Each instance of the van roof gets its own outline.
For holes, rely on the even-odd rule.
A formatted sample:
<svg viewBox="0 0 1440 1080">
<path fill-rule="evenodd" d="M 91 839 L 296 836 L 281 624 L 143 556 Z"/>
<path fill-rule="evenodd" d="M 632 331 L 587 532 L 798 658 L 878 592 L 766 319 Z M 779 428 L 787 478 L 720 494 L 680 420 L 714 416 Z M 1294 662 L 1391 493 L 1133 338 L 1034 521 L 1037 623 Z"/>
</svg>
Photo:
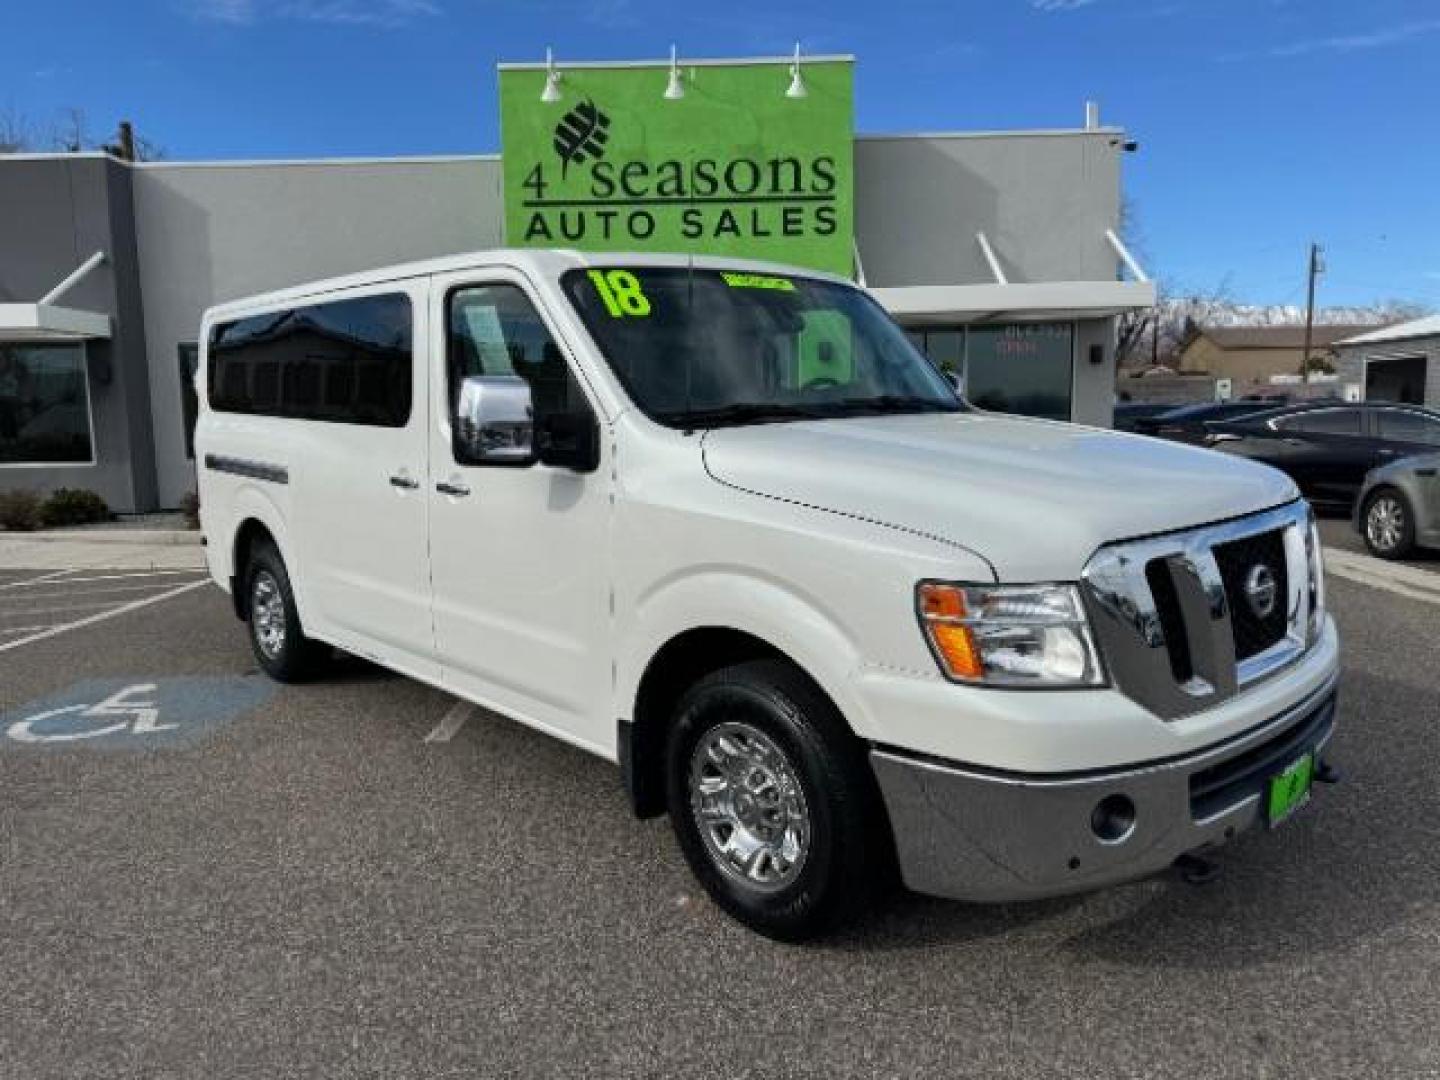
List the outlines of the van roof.
<svg viewBox="0 0 1440 1080">
<path fill-rule="evenodd" d="M 540 278 L 555 278 L 569 270 L 593 266 L 683 267 L 690 265 L 705 269 L 727 269 L 802 276 L 853 284 L 839 275 L 780 263 L 719 256 L 629 252 L 582 252 L 570 249 L 537 249 L 495 248 L 399 264 L 300 284 L 276 291 L 239 298 L 211 307 L 205 314 L 212 318 L 226 317 L 255 308 L 290 303 L 328 292 L 492 266 L 510 267 Z"/>
</svg>

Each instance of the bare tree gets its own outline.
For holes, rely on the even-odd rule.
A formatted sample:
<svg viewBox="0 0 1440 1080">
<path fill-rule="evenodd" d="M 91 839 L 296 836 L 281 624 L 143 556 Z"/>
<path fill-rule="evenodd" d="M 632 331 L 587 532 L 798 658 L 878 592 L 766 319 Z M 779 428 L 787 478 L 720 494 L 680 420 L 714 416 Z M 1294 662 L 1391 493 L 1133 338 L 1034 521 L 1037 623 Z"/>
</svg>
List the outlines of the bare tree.
<svg viewBox="0 0 1440 1080">
<path fill-rule="evenodd" d="M 12 107 L 0 111 L 0 154 L 13 154 L 26 152 L 34 149 L 35 141 L 33 129 L 27 120 Z"/>
<path fill-rule="evenodd" d="M 87 118 L 83 110 L 73 106 L 62 109 L 52 129 L 51 143 L 54 150 L 64 153 L 77 153 L 93 148 L 93 141 L 89 134 Z"/>
<path fill-rule="evenodd" d="M 1156 282 L 1157 306 L 1149 309 L 1132 309 L 1122 314 L 1117 321 L 1116 361 L 1119 368 L 1144 366 L 1152 361 L 1154 350 L 1154 335 L 1159 315 L 1167 291 L 1163 283 Z M 1126 248 L 1143 264 L 1147 257 L 1146 246 L 1136 200 L 1127 193 L 1122 193 L 1119 207 L 1118 232 Z"/>
<path fill-rule="evenodd" d="M 1157 302 L 1154 308 L 1128 312 L 1118 319 L 1117 367 L 1131 369 L 1170 363 L 1183 348 L 1197 328 L 1209 325 L 1233 325 L 1250 323 L 1243 313 L 1248 310 L 1234 301 L 1231 282 L 1228 277 L 1210 291 L 1183 293 L 1170 281 L 1157 282 Z"/>
<path fill-rule="evenodd" d="M 1164 302 L 1159 294 L 1161 286 L 1157 285 L 1157 308 L 1131 309 L 1124 312 L 1117 321 L 1117 335 L 1116 350 L 1117 366 L 1121 368 L 1139 367 L 1149 362 L 1153 351 L 1151 344 L 1156 323 L 1158 305 Z"/>
<path fill-rule="evenodd" d="M 164 148 L 135 132 L 128 121 L 120 120 L 114 135 L 107 139 L 98 139 L 92 134 L 86 113 L 81 108 L 69 107 L 60 111 L 51 127 L 48 141 L 35 138 L 33 125 L 12 110 L 0 113 L 0 154 L 34 150 L 47 143 L 49 149 L 59 153 L 78 153 L 97 150 L 125 160 L 142 161 L 156 160 L 165 157 Z"/>
</svg>

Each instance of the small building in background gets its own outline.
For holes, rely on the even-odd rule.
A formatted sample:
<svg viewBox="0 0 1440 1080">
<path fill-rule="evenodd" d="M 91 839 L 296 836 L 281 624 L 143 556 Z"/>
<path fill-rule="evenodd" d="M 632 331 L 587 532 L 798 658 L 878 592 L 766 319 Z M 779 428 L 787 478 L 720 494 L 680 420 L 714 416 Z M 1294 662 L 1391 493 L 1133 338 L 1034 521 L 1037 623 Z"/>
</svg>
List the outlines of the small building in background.
<svg viewBox="0 0 1440 1080">
<path fill-rule="evenodd" d="M 1347 396 L 1365 400 L 1418 404 L 1440 409 L 1440 316 L 1431 316 L 1347 337 L 1334 343 L 1340 381 L 1347 389 Z"/>
<path fill-rule="evenodd" d="M 1305 335 L 1304 326 L 1212 327 L 1197 326 L 1192 328 L 1181 347 L 1176 364 L 1179 374 L 1204 375 L 1231 381 L 1232 396 L 1238 398 L 1253 394 L 1272 392 L 1278 383 L 1298 382 Z M 1329 374 L 1336 372 L 1339 358 L 1335 348 L 1337 342 L 1378 328 L 1374 326 L 1340 325 L 1317 325 L 1311 330 L 1310 373 Z"/>
</svg>

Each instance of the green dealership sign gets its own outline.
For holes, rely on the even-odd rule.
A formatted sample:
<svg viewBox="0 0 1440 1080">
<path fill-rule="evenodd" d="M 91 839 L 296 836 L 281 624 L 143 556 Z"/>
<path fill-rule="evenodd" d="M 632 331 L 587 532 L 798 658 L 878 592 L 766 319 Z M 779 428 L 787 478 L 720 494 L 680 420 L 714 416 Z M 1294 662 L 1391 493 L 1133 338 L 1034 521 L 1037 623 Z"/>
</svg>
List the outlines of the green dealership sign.
<svg viewBox="0 0 1440 1080">
<path fill-rule="evenodd" d="M 769 259 L 850 275 L 853 269 L 853 71 L 850 59 L 804 60 L 799 70 L 804 94 L 787 93 L 795 81 L 788 61 L 682 65 L 673 77 L 668 65 L 546 67 L 501 65 L 500 89 L 507 244 L 518 246 L 680 252 Z"/>
</svg>

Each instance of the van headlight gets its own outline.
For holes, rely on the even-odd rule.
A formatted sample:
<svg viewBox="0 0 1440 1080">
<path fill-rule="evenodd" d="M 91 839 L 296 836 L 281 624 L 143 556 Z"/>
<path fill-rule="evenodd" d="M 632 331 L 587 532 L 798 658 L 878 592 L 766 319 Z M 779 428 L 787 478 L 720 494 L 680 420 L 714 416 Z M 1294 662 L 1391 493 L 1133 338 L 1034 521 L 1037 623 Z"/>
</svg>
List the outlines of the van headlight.
<svg viewBox="0 0 1440 1080">
<path fill-rule="evenodd" d="M 1306 542 L 1309 625 L 1307 629 L 1307 643 L 1312 644 L 1318 640 L 1323 630 L 1325 613 L 1324 568 L 1321 541 L 1317 520 L 1312 509 L 1309 514 Z"/>
<path fill-rule="evenodd" d="M 944 675 L 954 681 L 985 686 L 1051 688 L 1104 686 L 1104 673 L 1077 586 L 1068 584 L 1024 585 L 975 585 L 927 581 L 917 586 L 917 609 L 922 629 Z"/>
</svg>

